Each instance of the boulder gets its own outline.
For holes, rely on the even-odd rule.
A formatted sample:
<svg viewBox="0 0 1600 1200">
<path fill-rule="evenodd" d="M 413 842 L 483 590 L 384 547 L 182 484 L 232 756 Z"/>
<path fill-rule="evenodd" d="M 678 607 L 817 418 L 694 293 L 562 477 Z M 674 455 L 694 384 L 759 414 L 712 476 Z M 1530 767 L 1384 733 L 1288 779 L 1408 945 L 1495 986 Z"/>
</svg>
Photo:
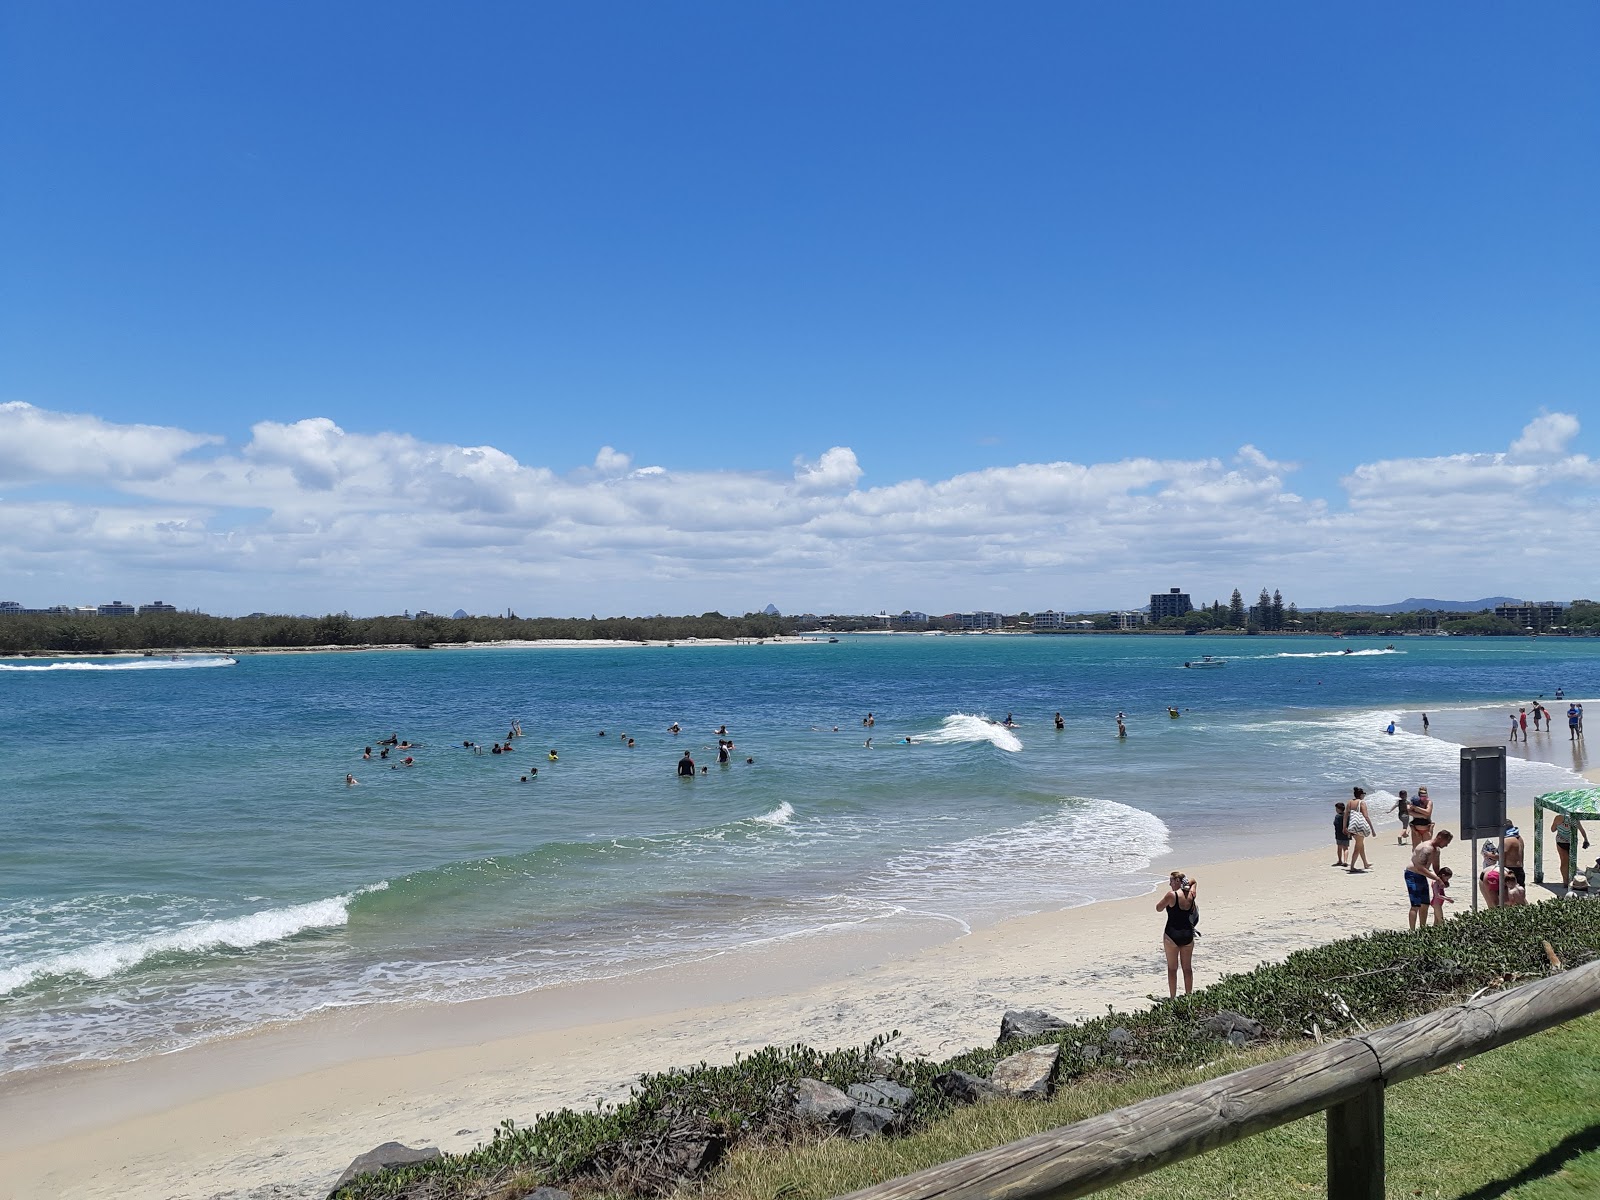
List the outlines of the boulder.
<svg viewBox="0 0 1600 1200">
<path fill-rule="evenodd" d="M 880 1078 L 864 1084 L 853 1084 L 847 1090 L 849 1096 L 861 1104 L 897 1109 L 904 1108 L 913 1099 L 914 1093 L 911 1089 L 887 1079 Z"/>
<path fill-rule="evenodd" d="M 1133 1039 L 1133 1035 L 1130 1031 L 1123 1027 L 1118 1027 L 1111 1030 L 1108 1035 L 1108 1039 L 1115 1045 L 1120 1046 L 1125 1046 L 1131 1043 Z"/>
<path fill-rule="evenodd" d="M 991 1082 L 1003 1094 L 1017 1098 L 1044 1099 L 1049 1095 L 1051 1080 L 1060 1056 L 1060 1044 L 1047 1044 L 1012 1055 L 997 1063 L 991 1074 Z"/>
<path fill-rule="evenodd" d="M 331 1196 L 361 1175 L 375 1173 L 387 1168 L 428 1161 L 439 1157 L 441 1153 L 437 1147 L 412 1148 L 397 1142 L 387 1142 L 353 1160 L 339 1177 L 330 1192 Z"/>
<path fill-rule="evenodd" d="M 1000 1030 L 998 1042 L 1032 1037 L 1067 1028 L 1069 1023 L 1040 1010 L 1010 1010 L 1004 1013 Z"/>
<path fill-rule="evenodd" d="M 1084 1061 L 1092 1063 L 1099 1057 L 1100 1053 L 1099 1047 L 1092 1045 L 1084 1045 L 1079 1048 L 1079 1052 Z"/>
<path fill-rule="evenodd" d="M 868 1140 L 890 1131 L 898 1124 L 899 1116 L 893 1109 L 882 1106 L 863 1104 L 856 1107 L 851 1115 L 848 1135 L 855 1140 Z"/>
<path fill-rule="evenodd" d="M 937 1076 L 933 1081 L 934 1087 L 940 1092 L 958 1103 L 971 1104 L 998 1097 L 1001 1093 L 988 1081 L 961 1071 L 950 1071 Z"/>
<path fill-rule="evenodd" d="M 801 1116 L 807 1119 L 842 1129 L 848 1126 L 857 1103 L 843 1092 L 821 1081 L 803 1078 L 796 1082 L 794 1109 Z"/>
<path fill-rule="evenodd" d="M 1217 1036 L 1238 1045 L 1264 1038 L 1266 1030 L 1261 1023 L 1241 1014 L 1228 1010 L 1222 1010 L 1204 1021 L 1204 1027 Z"/>
</svg>

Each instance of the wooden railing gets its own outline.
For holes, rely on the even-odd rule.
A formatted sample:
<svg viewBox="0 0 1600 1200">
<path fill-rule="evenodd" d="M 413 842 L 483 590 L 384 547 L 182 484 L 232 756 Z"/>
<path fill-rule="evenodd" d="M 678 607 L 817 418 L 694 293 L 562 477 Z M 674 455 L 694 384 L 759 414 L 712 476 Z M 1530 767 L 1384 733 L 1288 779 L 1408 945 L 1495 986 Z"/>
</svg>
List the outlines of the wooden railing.
<svg viewBox="0 0 1600 1200">
<path fill-rule="evenodd" d="M 1329 1200 L 1384 1200 L 1383 1089 L 1600 1009 L 1600 961 L 1362 1035 L 1349 1037 L 852 1193 L 846 1200 L 1071 1200 L 1326 1109 L 1327 1113 L 1327 1183 Z"/>
</svg>

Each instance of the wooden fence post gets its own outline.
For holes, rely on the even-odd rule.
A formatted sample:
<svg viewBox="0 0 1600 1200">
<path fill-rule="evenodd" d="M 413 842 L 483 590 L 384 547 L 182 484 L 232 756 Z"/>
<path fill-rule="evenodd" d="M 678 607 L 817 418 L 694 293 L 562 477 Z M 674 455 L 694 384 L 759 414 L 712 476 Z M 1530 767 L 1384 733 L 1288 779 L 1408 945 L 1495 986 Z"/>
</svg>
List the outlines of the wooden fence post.
<svg viewBox="0 0 1600 1200">
<path fill-rule="evenodd" d="M 1330 1106 L 1327 1111 L 1327 1195 L 1330 1200 L 1385 1200 L 1384 1139 L 1384 1086 L 1381 1080 L 1372 1083 L 1355 1098 Z"/>
</svg>

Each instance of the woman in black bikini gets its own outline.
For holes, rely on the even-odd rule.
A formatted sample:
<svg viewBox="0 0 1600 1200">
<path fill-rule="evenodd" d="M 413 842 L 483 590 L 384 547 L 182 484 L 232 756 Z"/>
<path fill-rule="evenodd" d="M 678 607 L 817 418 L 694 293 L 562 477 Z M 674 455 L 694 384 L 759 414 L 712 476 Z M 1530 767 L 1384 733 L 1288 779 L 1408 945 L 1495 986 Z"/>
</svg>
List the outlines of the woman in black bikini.
<svg viewBox="0 0 1600 1200">
<path fill-rule="evenodd" d="M 1414 848 L 1433 836 L 1433 824 L 1432 820 L 1433 806 L 1426 787 L 1420 787 L 1409 808 L 1411 842 Z"/>
<path fill-rule="evenodd" d="M 1166 911 L 1166 921 L 1163 934 L 1163 948 L 1166 956 L 1169 991 L 1169 997 L 1175 998 L 1177 974 L 1181 964 L 1186 994 L 1193 991 L 1192 947 L 1195 935 L 1191 916 L 1197 897 L 1197 882 L 1186 878 L 1183 872 L 1173 871 L 1169 878 L 1169 890 L 1158 901 L 1156 908 L 1158 912 Z"/>
</svg>

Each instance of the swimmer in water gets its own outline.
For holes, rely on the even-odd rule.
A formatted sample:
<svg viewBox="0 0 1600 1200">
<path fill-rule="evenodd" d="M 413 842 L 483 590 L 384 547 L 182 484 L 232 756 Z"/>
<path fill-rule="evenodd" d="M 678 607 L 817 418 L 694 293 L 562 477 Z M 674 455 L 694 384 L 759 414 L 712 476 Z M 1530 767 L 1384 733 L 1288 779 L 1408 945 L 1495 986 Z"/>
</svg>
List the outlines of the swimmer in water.
<svg viewBox="0 0 1600 1200">
<path fill-rule="evenodd" d="M 718 729 L 715 733 L 718 736 L 726 736 L 728 732 L 725 723 L 720 725 Z"/>
<path fill-rule="evenodd" d="M 872 743 L 873 739 L 870 737 L 866 739 L 864 744 L 864 748 L 872 748 Z"/>
<path fill-rule="evenodd" d="M 388 745 L 383 745 L 379 755 L 380 759 L 386 760 L 389 756 L 390 750 Z"/>
<path fill-rule="evenodd" d="M 1014 727 L 1015 724 L 1012 713 L 1008 712 L 1004 721 L 1003 725 L 1008 728 Z"/>
<path fill-rule="evenodd" d="M 1117 721 L 1118 739 L 1124 739 L 1127 737 L 1127 730 L 1123 718 L 1119 716 Z"/>
<path fill-rule="evenodd" d="M 681 731 L 681 726 L 676 721 L 668 727 L 668 732 L 675 735 L 679 734 Z"/>
<path fill-rule="evenodd" d="M 346 786 L 356 786 L 359 781 L 351 774 L 347 773 L 345 780 Z"/>
<path fill-rule="evenodd" d="M 553 748 L 549 750 L 547 757 L 550 762 L 554 762 L 559 761 L 557 751 Z"/>
<path fill-rule="evenodd" d="M 907 735 L 904 739 L 905 744 L 915 744 L 913 738 Z"/>
<path fill-rule="evenodd" d="M 626 741 L 627 747 L 631 749 L 635 746 L 635 740 L 629 736 Z"/>
<path fill-rule="evenodd" d="M 372 758 L 372 748 L 369 746 L 365 747 L 361 758 L 365 761 L 370 761 Z"/>
<path fill-rule="evenodd" d="M 1174 707 L 1169 706 L 1167 710 L 1170 718 L 1175 719 L 1179 718 L 1179 710 Z"/>
<path fill-rule="evenodd" d="M 689 751 L 685 751 L 676 768 L 677 775 L 681 778 L 687 777 L 692 778 L 697 774 L 696 766 Z"/>
<path fill-rule="evenodd" d="M 600 730 L 598 734 L 599 737 L 606 737 L 607 735 L 605 730 Z"/>
<path fill-rule="evenodd" d="M 402 765 L 409 767 L 415 765 L 415 760 L 410 756 L 406 756 L 402 761 Z"/>
<path fill-rule="evenodd" d="M 1066 727 L 1062 713 L 1058 711 L 1054 716 L 1054 725 L 1056 730 L 1061 731 Z"/>
</svg>

